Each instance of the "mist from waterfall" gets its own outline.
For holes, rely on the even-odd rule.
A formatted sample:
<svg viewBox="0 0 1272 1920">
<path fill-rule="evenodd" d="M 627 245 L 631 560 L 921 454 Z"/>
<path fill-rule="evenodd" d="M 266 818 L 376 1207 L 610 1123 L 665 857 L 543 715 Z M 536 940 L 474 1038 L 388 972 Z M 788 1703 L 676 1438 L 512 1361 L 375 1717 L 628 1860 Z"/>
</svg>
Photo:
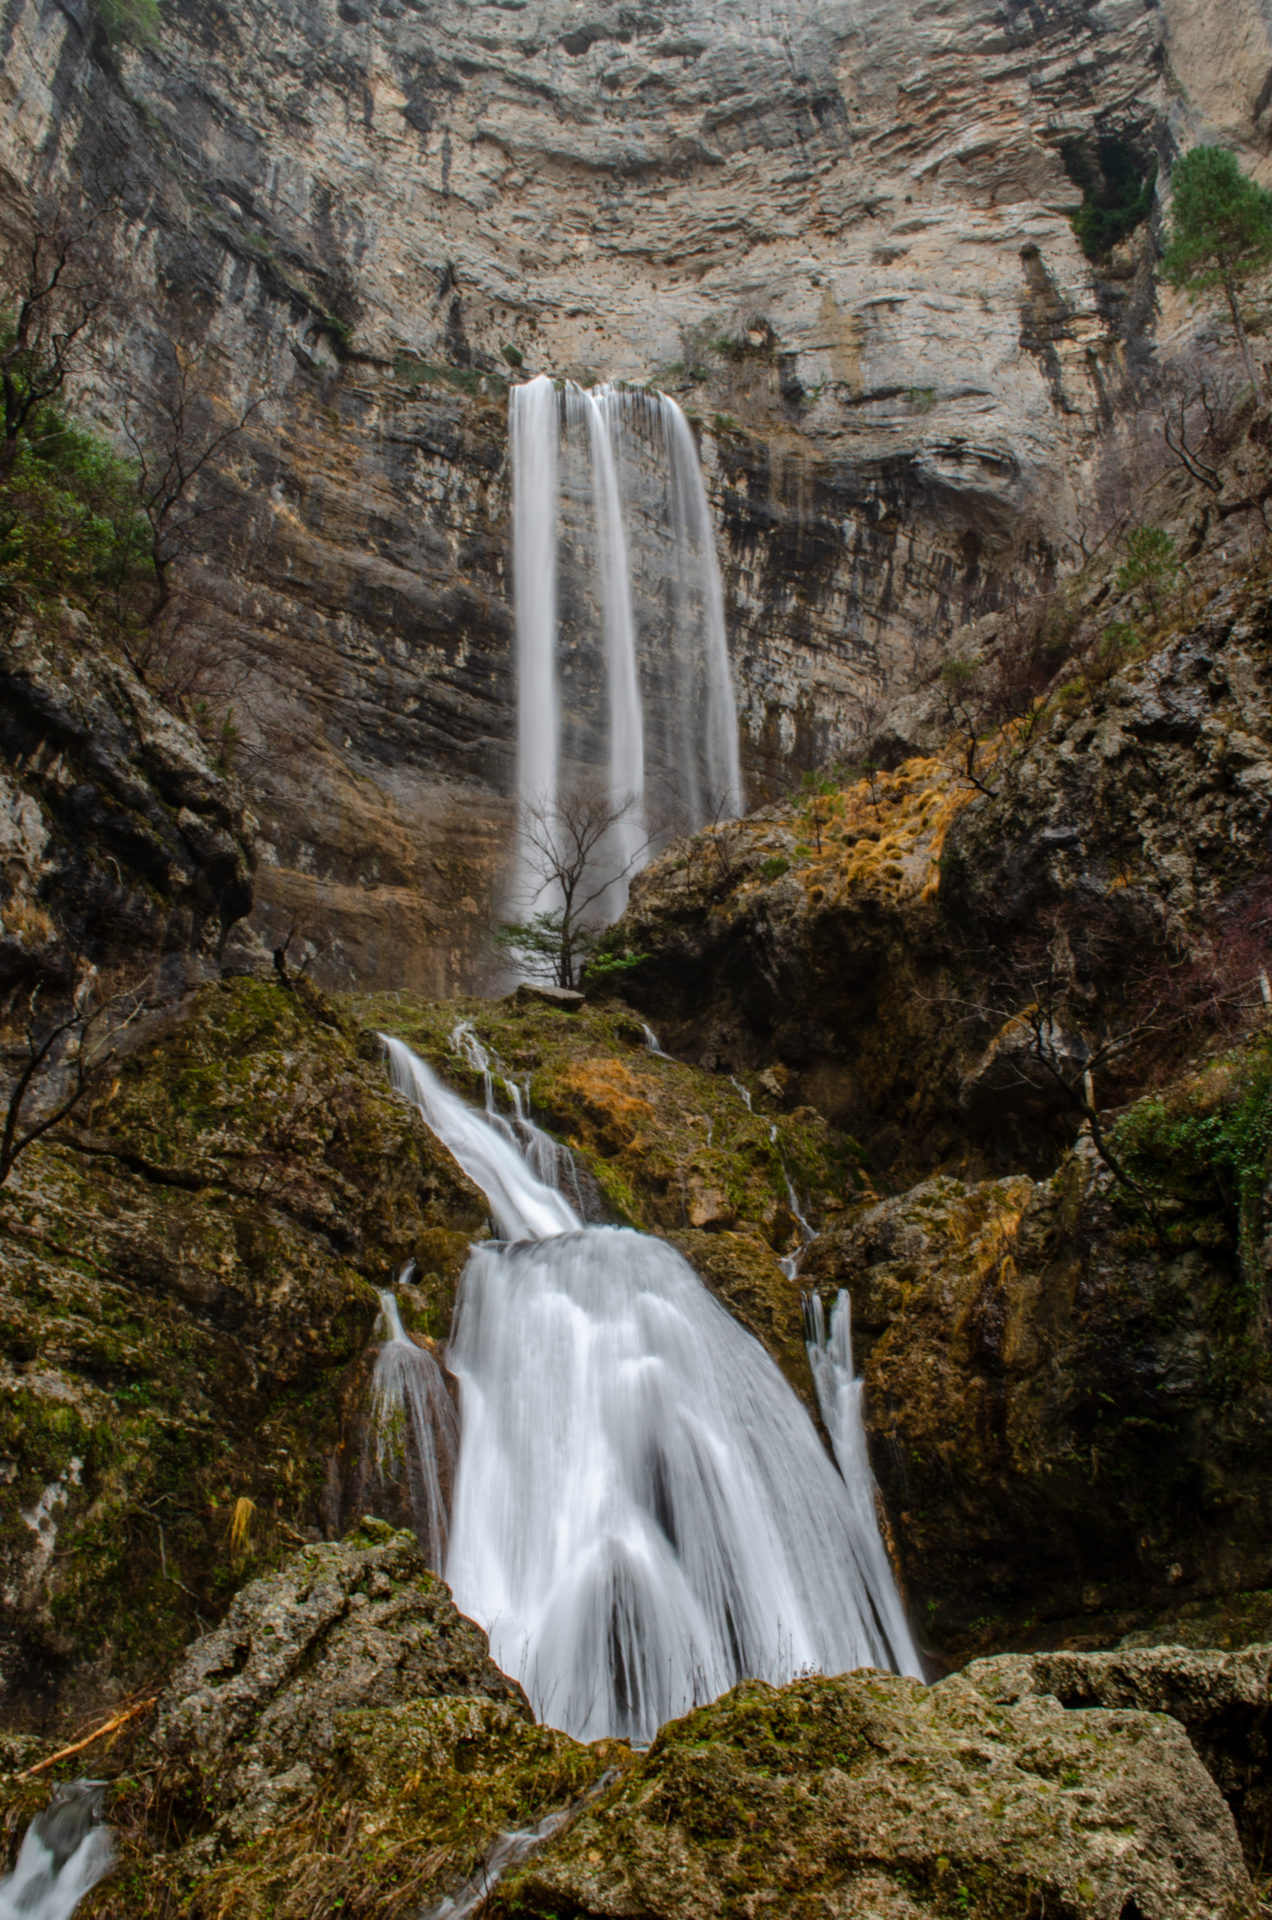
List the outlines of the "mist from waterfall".
<svg viewBox="0 0 1272 1920">
<path fill-rule="evenodd" d="M 593 865 L 607 885 L 596 907 L 600 918 L 614 918 L 625 902 L 628 880 L 650 848 L 670 834 L 743 812 L 744 805 L 721 581 L 710 511 L 692 431 L 677 402 L 662 393 L 605 386 L 590 390 L 541 375 L 510 390 L 518 705 L 516 789 L 520 814 L 511 907 L 518 916 L 560 905 L 535 856 L 531 828 L 553 835 L 565 797 L 582 789 L 602 795 L 617 818 Z"/>
<path fill-rule="evenodd" d="M 461 1282 L 447 1363 L 460 1384 L 461 1440 L 446 1571 L 458 1605 L 487 1628 L 494 1658 L 523 1683 L 539 1717 L 583 1740 L 613 1734 L 647 1742 L 662 1723 L 751 1676 L 781 1683 L 808 1669 L 836 1672 L 865 1664 L 921 1672 L 878 1533 L 867 1466 L 864 1494 L 845 1486 L 793 1391 L 764 1349 L 718 1304 L 672 1246 L 626 1228 L 584 1227 L 562 1194 L 534 1174 L 511 1135 L 475 1113 L 400 1041 L 386 1038 L 392 1079 L 488 1196 L 500 1240 L 475 1245 Z"/>
</svg>

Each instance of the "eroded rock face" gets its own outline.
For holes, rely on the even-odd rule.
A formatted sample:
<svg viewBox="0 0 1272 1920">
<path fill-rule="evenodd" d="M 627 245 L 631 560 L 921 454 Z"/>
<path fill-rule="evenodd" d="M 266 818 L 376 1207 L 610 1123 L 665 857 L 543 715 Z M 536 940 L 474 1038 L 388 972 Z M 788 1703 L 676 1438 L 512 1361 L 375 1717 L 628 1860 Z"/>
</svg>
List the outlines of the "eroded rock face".
<svg viewBox="0 0 1272 1920">
<path fill-rule="evenodd" d="M 869 1146 L 872 1167 L 894 1181 L 976 1154 L 975 1170 L 1049 1172 L 1078 1129 L 1073 1090 L 1097 1049 L 1096 1100 L 1109 1106 L 1136 1093 L 1147 1058 L 1136 1029 L 1157 1034 L 1147 1061 L 1157 1070 L 1186 1058 L 1194 1036 L 1187 993 L 1205 1016 L 1208 996 L 1235 1003 L 1256 978 L 1267 871 L 1267 816 L 1272 797 L 1272 645 L 1266 587 L 1254 577 L 1212 585 L 1201 617 L 1178 616 L 1145 653 L 1093 689 L 1054 693 L 1035 732 L 1019 744 L 999 734 L 987 745 L 981 792 L 963 774 L 938 692 L 928 694 L 899 765 L 705 833 L 675 847 L 636 877 L 619 939 L 646 957 L 622 987 L 678 1052 L 714 1068 L 780 1068 L 787 1102 L 808 1102 Z M 1045 1044 L 1058 1073 L 1038 1066 L 1022 1014 L 1048 978 L 1063 981 Z"/>
<path fill-rule="evenodd" d="M 244 808 L 241 792 L 215 764 L 196 733 L 153 698 L 126 664 L 107 658 L 84 616 L 67 610 L 64 630 L 41 634 L 32 622 L 8 623 L 0 633 L 0 991 L 70 985 L 77 961 L 107 968 L 126 965 L 133 981 L 166 962 L 178 985 L 183 972 L 210 972 L 230 927 L 252 908 L 255 824 Z"/>
<path fill-rule="evenodd" d="M 356 1709 L 364 1713 L 438 1696 L 478 1695 L 507 1705 L 524 1720 L 532 1718 L 522 1690 L 490 1661 L 484 1632 L 456 1610 L 445 1585 L 429 1572 L 413 1536 L 371 1519 L 347 1541 L 312 1546 L 238 1593 L 222 1626 L 192 1645 L 160 1701 L 156 1737 L 162 1752 L 198 1773 L 209 1805 L 224 1815 L 224 1839 L 247 1840 L 285 1816 L 289 1806 L 311 1792 L 330 1758 L 340 1716 Z"/>
<path fill-rule="evenodd" d="M 979 1660 L 965 1669 L 962 1678 L 994 1701 L 1007 1703 L 1042 1694 L 1055 1699 L 1067 1708 L 1105 1708 L 1167 1714 L 1180 1723 L 1231 1808 L 1252 1870 L 1263 1869 L 1272 1814 L 1268 1732 L 1272 1708 L 1269 1684 L 1272 1649 L 1264 1644 L 1233 1652 L 1206 1651 L 1168 1645 L 1099 1652 L 1052 1652 Z"/>
<path fill-rule="evenodd" d="M 546 1848 L 496 1895 L 495 1911 L 508 1915 L 650 1916 L 650 1920 L 706 1920 L 754 1913 L 758 1888 L 784 1912 L 865 1920 L 916 1920 L 931 1913 L 1024 1913 L 1043 1900 L 1048 1912 L 1106 1920 L 1137 1912 L 1149 1920 L 1232 1920 L 1251 1911 L 1252 1895 L 1232 1823 L 1221 1797 L 1176 1722 L 1140 1712 L 1068 1712 L 1055 1701 L 1027 1694 L 1010 1705 L 994 1703 L 958 1676 L 928 1691 L 916 1682 L 865 1672 L 833 1679 L 807 1679 L 779 1691 L 753 1682 L 665 1729 L 623 1787 Z"/>
<path fill-rule="evenodd" d="M 1001 597 L 1005 582 L 1047 573 L 1087 453 L 1153 338 L 1152 236 L 1143 227 L 1095 274 L 1060 209 L 1076 200 L 1060 149 L 1114 132 L 1147 161 L 1215 128 L 1261 166 L 1262 76 L 1272 59 L 1262 12 L 1244 0 L 1212 32 L 1194 4 L 998 10 L 959 0 L 916 14 L 821 0 L 776 19 L 763 1 L 678 0 L 651 13 L 549 0 L 525 7 L 297 4 L 170 7 L 153 47 L 111 49 L 88 0 L 15 0 L 4 22 L 4 166 L 17 187 L 90 175 L 121 190 L 119 350 L 131 381 L 145 387 L 164 330 L 185 340 L 226 406 L 265 396 L 233 459 L 243 510 L 209 556 L 202 583 L 250 683 L 254 800 L 265 828 L 259 916 L 269 930 L 302 916 L 330 977 L 448 991 L 470 972 L 502 860 L 512 734 L 504 388 L 511 367 L 663 382 L 696 409 L 721 532 L 752 789 L 841 749 L 867 689 Z"/>
<path fill-rule="evenodd" d="M 1257 1245 L 1228 1213 L 1217 1186 L 1203 1180 L 1186 1201 L 1163 1155 L 1162 1244 L 1137 1204 L 1084 1140 L 1050 1180 L 1009 1179 L 971 1184 L 938 1176 L 829 1230 L 809 1251 L 805 1283 L 849 1290 L 874 1465 L 894 1529 L 909 1599 L 932 1644 L 957 1658 L 958 1650 L 1069 1634 L 1096 1646 L 1185 1602 L 1264 1587 L 1272 1578 L 1265 1434 L 1272 1411 L 1266 1322 L 1259 1305 L 1262 1277 L 1248 1277 L 1240 1245 Z M 1175 1097 L 1174 1114 L 1221 1137 L 1228 1075 L 1248 1071 L 1235 1064 Z"/>
</svg>

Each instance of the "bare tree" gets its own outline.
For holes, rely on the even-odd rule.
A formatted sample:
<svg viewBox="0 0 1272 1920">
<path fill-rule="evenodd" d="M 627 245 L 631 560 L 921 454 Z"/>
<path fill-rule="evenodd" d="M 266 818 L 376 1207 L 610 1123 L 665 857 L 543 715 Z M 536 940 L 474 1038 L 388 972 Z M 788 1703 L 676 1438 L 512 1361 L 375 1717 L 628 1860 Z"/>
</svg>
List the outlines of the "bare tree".
<svg viewBox="0 0 1272 1920">
<path fill-rule="evenodd" d="M 520 922 L 505 923 L 495 936 L 497 944 L 514 954 L 527 972 L 565 989 L 576 989 L 587 960 L 595 950 L 601 932 L 598 909 L 606 894 L 634 871 L 650 845 L 647 837 L 627 853 L 612 848 L 616 829 L 632 819 L 636 804 L 634 797 L 615 797 L 594 786 L 584 786 L 550 803 L 540 799 L 523 804 L 521 819 L 522 844 L 529 865 L 540 884 L 535 897 L 552 903 Z"/>
<path fill-rule="evenodd" d="M 91 342 L 113 299 L 112 282 L 102 242 L 102 227 L 115 202 L 77 214 L 45 206 L 25 220 L 21 230 L 0 256 L 0 483 L 12 474 L 22 436 L 31 432 L 42 411 L 58 399 L 72 375 L 84 364 Z"/>
<path fill-rule="evenodd" d="M 0 1186 L 6 1182 L 19 1155 L 69 1117 L 100 1081 L 120 1050 L 120 1033 L 137 1019 L 144 1007 L 144 987 L 132 987 L 102 998 L 97 994 L 100 985 L 96 967 L 80 967 L 80 978 L 67 1009 L 44 1016 L 38 986 L 29 997 L 21 1038 L 20 1063 L 8 1091 L 0 1140 Z"/>
<path fill-rule="evenodd" d="M 209 382 L 202 380 L 181 348 L 169 342 L 170 362 L 155 390 L 141 399 L 134 390 L 125 393 L 122 427 L 136 461 L 138 503 L 149 530 L 149 554 L 155 578 L 155 594 L 146 620 L 153 631 L 169 612 L 175 596 L 173 569 L 207 544 L 218 519 L 223 521 L 234 499 L 224 473 L 225 456 L 262 404 L 263 394 L 228 415 L 215 404 Z"/>
</svg>

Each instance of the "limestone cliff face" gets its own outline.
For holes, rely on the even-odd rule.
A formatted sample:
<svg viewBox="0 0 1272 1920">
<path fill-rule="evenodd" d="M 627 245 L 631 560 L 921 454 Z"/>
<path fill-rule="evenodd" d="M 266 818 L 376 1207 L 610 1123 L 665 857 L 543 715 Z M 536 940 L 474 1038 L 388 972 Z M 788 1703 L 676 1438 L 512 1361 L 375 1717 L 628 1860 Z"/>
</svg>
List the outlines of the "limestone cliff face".
<svg viewBox="0 0 1272 1920">
<path fill-rule="evenodd" d="M 1147 157 L 1216 132 L 1261 164 L 1272 32 L 1257 2 L 1021 6 L 957 0 L 922 10 L 871 1 L 678 0 L 660 6 L 323 0 L 253 9 L 242 0 L 171 0 L 155 46 L 111 50 L 87 0 L 9 0 L 2 17 L 3 183 L 9 203 L 75 176 L 120 189 L 118 364 L 143 383 L 163 331 L 184 340 L 227 406 L 266 396 L 235 452 L 243 513 L 205 570 L 216 625 L 251 671 L 235 688 L 250 729 L 253 799 L 264 825 L 261 919 L 322 937 L 327 975 L 445 990 L 470 971 L 500 865 L 512 732 L 504 398 L 509 349 L 526 369 L 661 382 L 696 410 L 721 533 L 752 790 L 844 741 L 866 690 L 1002 595 L 1004 579 L 1047 570 L 1096 436 L 1155 339 L 1150 228 L 1141 228 L 1096 278 L 1070 231 L 1062 143 L 1116 134 Z"/>
</svg>

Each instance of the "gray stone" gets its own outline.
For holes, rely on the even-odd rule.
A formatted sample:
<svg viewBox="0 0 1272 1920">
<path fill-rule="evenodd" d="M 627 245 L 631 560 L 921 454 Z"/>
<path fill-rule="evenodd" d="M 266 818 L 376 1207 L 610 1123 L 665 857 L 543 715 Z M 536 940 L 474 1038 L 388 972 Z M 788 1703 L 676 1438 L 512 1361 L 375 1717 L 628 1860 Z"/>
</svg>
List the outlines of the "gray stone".
<svg viewBox="0 0 1272 1920">
<path fill-rule="evenodd" d="M 485 1633 L 456 1610 L 447 1587 L 428 1570 L 413 1536 L 369 1519 L 347 1540 L 302 1548 L 277 1572 L 251 1583 L 237 1595 L 222 1626 L 192 1644 L 159 1703 L 156 1739 L 164 1754 L 199 1773 L 209 1803 L 226 1814 L 225 1831 L 240 1839 L 260 1830 L 312 1783 L 314 1769 L 329 1754 L 338 1714 L 428 1697 L 474 1694 L 509 1703 L 530 1719 L 523 1692 L 489 1660 Z"/>
<path fill-rule="evenodd" d="M 511 997 L 517 1005 L 544 1004 L 566 1013 L 576 1012 L 584 1005 L 585 997 L 581 992 L 543 983 L 522 983 Z"/>
<path fill-rule="evenodd" d="M 1047 1695 L 1069 1709 L 1103 1708 L 1167 1714 L 1180 1723 L 1232 1811 L 1252 1870 L 1264 1868 L 1272 1826 L 1272 1772 L 1269 1768 L 1269 1733 L 1272 1728 L 1272 1645 L 1254 1646 L 1232 1652 L 1208 1651 L 1165 1645 L 1100 1652 L 1063 1651 L 1001 1656 L 973 1662 L 960 1677 L 995 1703 L 1012 1703 Z"/>
</svg>

